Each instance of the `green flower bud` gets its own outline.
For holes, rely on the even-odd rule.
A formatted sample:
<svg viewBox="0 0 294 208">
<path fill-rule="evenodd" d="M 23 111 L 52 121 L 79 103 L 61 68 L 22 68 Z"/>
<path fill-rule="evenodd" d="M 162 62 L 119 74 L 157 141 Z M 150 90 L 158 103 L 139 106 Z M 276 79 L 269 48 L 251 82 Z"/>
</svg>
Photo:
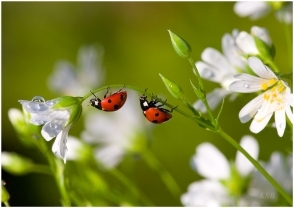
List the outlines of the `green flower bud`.
<svg viewBox="0 0 294 208">
<path fill-rule="evenodd" d="M 166 87 L 172 96 L 176 98 L 177 99 L 184 100 L 185 98 L 185 96 L 182 89 L 181 88 L 181 87 L 172 81 L 164 77 L 160 74 L 159 74 L 161 77 Z"/>
<path fill-rule="evenodd" d="M 255 26 L 254 25 L 251 29 L 251 34 L 254 39 L 255 44 L 257 49 L 259 52 L 261 57 L 266 60 L 267 59 L 273 59 L 275 55 L 275 49 L 267 29 Z"/>
<path fill-rule="evenodd" d="M 82 97 L 75 97 L 67 96 L 63 96 L 51 101 L 55 102 L 53 101 L 57 100 L 57 104 L 52 107 L 52 109 L 57 110 L 66 110 L 70 113 L 70 117 L 68 121 L 72 125 L 78 120 L 82 112 L 82 106 L 81 104 L 83 100 L 82 101 Z"/>
<path fill-rule="evenodd" d="M 5 183 L 6 182 L 2 181 L 2 187 L 1 192 L 2 190 L 1 198 L 1 202 L 6 203 L 7 203 L 10 197 L 10 195 L 6 189 L 4 185 Z"/>
<path fill-rule="evenodd" d="M 167 31 L 169 32 L 172 44 L 175 50 L 178 54 L 179 55 L 184 58 L 189 58 L 191 53 L 191 48 L 189 44 L 183 39 L 175 34 L 169 30 Z"/>
<path fill-rule="evenodd" d="M 22 156 L 16 153 L 4 152 L 2 152 L 2 155 L 1 160 L 3 169 L 8 172 L 12 174 L 19 175 L 23 175 L 31 172 L 31 171 L 33 167 L 33 162 L 29 159 Z"/>
</svg>

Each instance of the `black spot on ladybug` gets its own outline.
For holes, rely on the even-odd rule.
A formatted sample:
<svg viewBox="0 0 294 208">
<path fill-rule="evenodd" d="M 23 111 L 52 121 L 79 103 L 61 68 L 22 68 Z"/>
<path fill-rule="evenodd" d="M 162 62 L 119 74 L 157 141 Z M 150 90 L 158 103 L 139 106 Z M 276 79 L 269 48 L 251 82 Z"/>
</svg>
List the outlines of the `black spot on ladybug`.
<svg viewBox="0 0 294 208">
<path fill-rule="evenodd" d="M 159 115 L 159 113 L 156 113 L 155 116 L 158 117 Z"/>
<path fill-rule="evenodd" d="M 122 95 L 120 95 L 120 99 L 123 100 L 124 100 L 124 96 Z"/>
<path fill-rule="evenodd" d="M 158 120 L 153 120 L 152 123 L 158 123 Z"/>
<path fill-rule="evenodd" d="M 111 99 L 108 99 L 108 103 L 111 103 L 112 102 Z"/>
<path fill-rule="evenodd" d="M 114 105 L 114 109 L 118 109 L 120 107 L 118 105 Z"/>
</svg>

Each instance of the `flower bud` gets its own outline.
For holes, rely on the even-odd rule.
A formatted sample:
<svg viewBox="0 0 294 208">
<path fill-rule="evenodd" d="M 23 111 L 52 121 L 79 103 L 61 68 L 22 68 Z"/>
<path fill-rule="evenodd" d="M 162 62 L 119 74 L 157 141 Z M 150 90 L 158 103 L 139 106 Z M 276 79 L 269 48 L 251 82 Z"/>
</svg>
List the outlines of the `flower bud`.
<svg viewBox="0 0 294 208">
<path fill-rule="evenodd" d="M 174 81 L 169 80 L 161 75 L 162 74 L 159 74 L 161 77 L 166 87 L 171 94 L 171 95 L 177 99 L 183 100 L 184 98 L 185 100 L 185 95 L 184 95 L 183 91 L 180 86 L 173 82 Z"/>
<path fill-rule="evenodd" d="M 53 106 L 52 109 L 57 110 L 59 109 L 64 110 L 66 109 L 70 114 L 70 117 L 67 123 L 71 123 L 72 126 L 79 118 L 82 112 L 82 107 L 81 102 L 82 104 L 82 98 L 80 97 L 63 96 L 52 100 L 53 102 L 57 101 L 56 105 Z"/>
<path fill-rule="evenodd" d="M 275 48 L 270 37 L 268 31 L 264 28 L 262 28 L 255 26 L 254 25 L 251 29 L 251 35 L 253 36 L 255 44 L 261 56 L 266 58 L 273 59 L 275 55 Z"/>
<path fill-rule="evenodd" d="M 178 54 L 179 55 L 184 58 L 189 58 L 191 53 L 191 48 L 189 44 L 183 39 L 175 34 L 169 30 L 167 31 L 169 32 L 172 44 L 175 50 Z"/>
<path fill-rule="evenodd" d="M 10 197 L 10 195 L 6 189 L 4 185 L 5 183 L 6 182 L 2 181 L 2 184 L 1 193 L 2 191 L 1 196 L 1 202 L 4 202 L 2 203 L 8 202 L 8 201 Z"/>
<path fill-rule="evenodd" d="M 17 154 L 18 153 L 6 152 L 2 152 L 2 155 L 1 160 L 3 169 L 11 174 L 20 175 L 26 174 L 31 172 L 33 165 L 32 161 L 29 159 Z"/>
</svg>

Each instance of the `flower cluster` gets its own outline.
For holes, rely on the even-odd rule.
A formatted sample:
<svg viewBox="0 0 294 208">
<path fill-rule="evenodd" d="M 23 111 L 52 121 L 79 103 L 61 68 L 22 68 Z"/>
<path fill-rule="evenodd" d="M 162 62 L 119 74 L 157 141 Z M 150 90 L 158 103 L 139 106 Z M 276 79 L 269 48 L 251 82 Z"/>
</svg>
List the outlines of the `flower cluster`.
<svg viewBox="0 0 294 208">
<path fill-rule="evenodd" d="M 286 114 L 292 124 L 293 122 L 293 113 L 291 109 L 293 106 L 293 94 L 285 81 L 279 79 L 271 69 L 261 61 L 264 60 L 266 63 L 274 57 L 274 49 L 272 41 L 267 30 L 256 26 L 252 26 L 250 34 L 244 31 L 239 32 L 236 30 L 233 31 L 233 35 L 227 34 L 224 35 L 222 41 L 223 54 L 212 48 L 205 49 L 202 54 L 202 60 L 195 63 L 201 77 L 220 84 L 223 88 L 217 88 L 207 94 L 207 100 L 211 109 L 215 109 L 222 100 L 224 96 L 230 95 L 230 101 L 234 100 L 239 93 L 263 92 L 250 102 L 240 111 L 239 116 L 241 122 L 244 123 L 254 118 L 249 129 L 254 133 L 258 133 L 263 130 L 268 123 L 274 112 L 275 114 L 275 124 L 279 136 L 282 137 L 286 127 Z M 199 111 L 206 112 L 206 108 L 202 101 L 198 100 L 193 106 Z M 254 74 L 259 76 L 257 78 Z"/>
</svg>

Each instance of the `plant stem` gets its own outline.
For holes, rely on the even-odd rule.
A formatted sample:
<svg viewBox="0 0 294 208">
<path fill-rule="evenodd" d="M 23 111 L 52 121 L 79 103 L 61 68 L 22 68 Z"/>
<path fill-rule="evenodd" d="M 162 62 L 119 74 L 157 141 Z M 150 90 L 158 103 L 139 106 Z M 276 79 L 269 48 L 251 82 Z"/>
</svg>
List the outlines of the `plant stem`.
<svg viewBox="0 0 294 208">
<path fill-rule="evenodd" d="M 63 170 L 64 172 L 64 165 L 61 161 L 61 160 L 55 157 L 51 152 L 48 152 L 45 154 L 49 164 L 51 171 L 56 182 L 58 188 L 60 192 L 62 198 L 61 201 L 62 206 L 71 206 L 70 198 L 69 198 L 65 185 Z M 48 151 L 47 150 L 47 146 L 44 139 L 39 139 L 41 140 L 35 140 L 37 141 L 37 145 L 41 151 L 42 152 Z M 42 167 L 43 170 L 41 171 L 44 171 L 44 168 Z"/>
<path fill-rule="evenodd" d="M 45 174 L 52 175 L 52 173 L 50 167 L 49 167 L 45 165 L 43 165 L 35 164 L 32 169 L 32 172 L 36 173 Z"/>
<path fill-rule="evenodd" d="M 266 170 L 249 154 L 232 138 L 225 132 L 220 128 L 218 128 L 220 129 L 216 132 L 225 139 L 231 144 L 247 158 L 255 167 L 268 181 L 272 184 L 283 197 L 291 206 L 292 204 L 292 200 L 289 196 L 284 190 L 275 180 L 272 176 L 268 174 Z"/>
<path fill-rule="evenodd" d="M 207 110 L 207 111 L 212 123 L 215 124 L 216 122 L 213 115 L 212 111 L 207 101 L 205 92 L 204 85 L 203 83 L 200 75 L 197 68 L 196 67 L 195 63 L 191 57 L 189 57 L 188 60 L 191 65 L 196 76 L 200 87 L 200 89 L 197 89 L 202 92 L 204 96 L 204 98 L 200 98 L 204 104 Z"/>
<path fill-rule="evenodd" d="M 149 166 L 150 167 L 157 172 L 158 172 L 162 180 L 165 184 L 168 189 L 174 197 L 178 198 L 179 196 L 182 192 L 179 186 L 176 182 L 172 176 L 160 163 L 152 153 L 148 150 L 146 150 L 146 151 L 142 153 L 142 156 L 146 162 Z"/>
</svg>

